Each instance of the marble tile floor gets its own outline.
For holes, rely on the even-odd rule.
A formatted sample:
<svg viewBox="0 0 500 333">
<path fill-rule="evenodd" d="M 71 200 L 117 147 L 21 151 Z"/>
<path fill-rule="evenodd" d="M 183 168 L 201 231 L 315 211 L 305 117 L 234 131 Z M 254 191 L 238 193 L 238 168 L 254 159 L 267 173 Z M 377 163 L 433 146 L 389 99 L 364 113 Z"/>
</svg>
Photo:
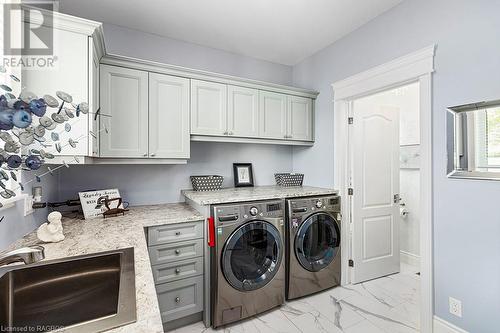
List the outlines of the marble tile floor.
<svg viewBox="0 0 500 333">
<path fill-rule="evenodd" d="M 264 333 L 280 332 L 285 333 L 343 333 L 396 333 L 419 332 L 419 276 L 415 267 L 401 263 L 401 272 L 393 275 L 355 285 L 334 288 L 317 294 L 288 302 L 280 307 L 238 323 L 217 329 L 207 328 L 200 322 L 175 330 L 174 333 L 201 333 L 218 332 L 251 333 L 255 332 Z"/>
</svg>

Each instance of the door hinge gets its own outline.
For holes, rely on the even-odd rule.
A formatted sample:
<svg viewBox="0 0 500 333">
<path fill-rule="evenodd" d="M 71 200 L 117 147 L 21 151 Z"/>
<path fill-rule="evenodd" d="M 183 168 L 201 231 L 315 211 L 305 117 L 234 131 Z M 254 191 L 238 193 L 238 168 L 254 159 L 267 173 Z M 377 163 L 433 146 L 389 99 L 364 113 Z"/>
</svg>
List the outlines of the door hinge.
<svg viewBox="0 0 500 333">
<path fill-rule="evenodd" d="M 348 188 L 348 195 L 353 195 L 353 191 L 354 193 L 353 189 L 354 188 Z"/>
<path fill-rule="evenodd" d="M 354 267 L 354 261 L 351 259 L 350 258 L 348 263 L 349 267 Z"/>
<path fill-rule="evenodd" d="M 348 117 L 348 124 L 351 124 L 349 125 L 353 124 L 353 117 Z"/>
</svg>

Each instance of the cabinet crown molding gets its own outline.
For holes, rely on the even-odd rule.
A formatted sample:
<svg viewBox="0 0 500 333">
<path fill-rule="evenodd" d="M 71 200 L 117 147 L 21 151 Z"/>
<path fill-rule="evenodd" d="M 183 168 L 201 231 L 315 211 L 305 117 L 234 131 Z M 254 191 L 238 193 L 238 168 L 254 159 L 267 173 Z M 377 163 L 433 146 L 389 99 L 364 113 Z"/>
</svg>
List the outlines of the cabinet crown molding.
<svg viewBox="0 0 500 333">
<path fill-rule="evenodd" d="M 116 66 L 136 69 L 151 72 L 207 81 L 256 89 L 316 99 L 319 92 L 311 90 L 256 80 L 207 71 L 152 61 L 114 54 L 107 54 L 102 58 L 101 63 Z"/>
</svg>

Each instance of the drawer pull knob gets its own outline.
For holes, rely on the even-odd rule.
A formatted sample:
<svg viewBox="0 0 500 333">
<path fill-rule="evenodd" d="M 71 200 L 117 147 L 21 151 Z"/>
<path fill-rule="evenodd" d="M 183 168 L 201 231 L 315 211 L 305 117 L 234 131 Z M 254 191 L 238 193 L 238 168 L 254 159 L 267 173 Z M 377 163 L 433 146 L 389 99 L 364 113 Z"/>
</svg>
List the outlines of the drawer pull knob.
<svg viewBox="0 0 500 333">
<path fill-rule="evenodd" d="M 180 297 L 176 297 L 175 300 L 176 303 L 180 303 Z"/>
<path fill-rule="evenodd" d="M 179 255 L 180 254 L 180 250 L 178 249 L 176 249 L 175 252 L 175 254 Z"/>
<path fill-rule="evenodd" d="M 178 230 L 175 234 L 176 236 L 180 236 L 181 234 L 180 230 L 179 232 Z"/>
<path fill-rule="evenodd" d="M 176 274 L 180 274 L 181 270 L 178 268 L 176 268 L 175 271 Z"/>
</svg>

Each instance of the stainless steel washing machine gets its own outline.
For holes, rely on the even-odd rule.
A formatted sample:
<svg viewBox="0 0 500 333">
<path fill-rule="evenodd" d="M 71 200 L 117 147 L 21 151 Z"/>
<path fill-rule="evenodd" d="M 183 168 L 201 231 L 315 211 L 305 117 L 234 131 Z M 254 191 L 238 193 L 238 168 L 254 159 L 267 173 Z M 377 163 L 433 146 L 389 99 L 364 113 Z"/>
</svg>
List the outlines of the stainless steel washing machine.
<svg viewBox="0 0 500 333">
<path fill-rule="evenodd" d="M 314 197 L 286 200 L 286 207 L 287 211 L 286 244 L 287 249 L 286 260 L 287 273 L 286 278 L 286 299 L 293 299 L 315 293 L 335 286 L 340 284 L 341 270 L 340 225 L 340 197 L 336 195 L 330 196 Z"/>
<path fill-rule="evenodd" d="M 284 302 L 285 294 L 285 270 L 284 266 L 285 248 L 284 242 L 285 230 L 284 223 L 285 217 L 284 200 L 274 200 L 272 201 L 218 205 L 211 208 L 215 226 L 215 245 L 212 255 L 212 290 L 212 325 L 217 327 L 246 318 L 278 306 Z"/>
</svg>

